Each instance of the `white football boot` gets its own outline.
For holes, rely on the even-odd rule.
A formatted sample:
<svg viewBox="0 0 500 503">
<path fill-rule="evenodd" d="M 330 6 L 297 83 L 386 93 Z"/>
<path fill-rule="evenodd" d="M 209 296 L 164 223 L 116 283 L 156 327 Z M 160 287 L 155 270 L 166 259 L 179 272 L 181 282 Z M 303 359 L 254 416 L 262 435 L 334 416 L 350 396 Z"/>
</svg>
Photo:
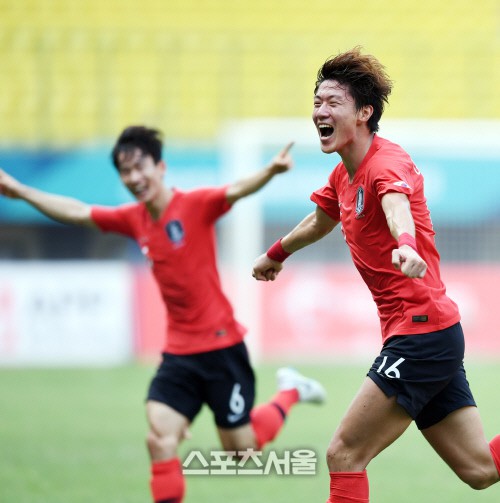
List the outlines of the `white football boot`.
<svg viewBox="0 0 500 503">
<path fill-rule="evenodd" d="M 283 367 L 278 370 L 276 375 L 278 388 L 281 391 L 293 389 L 297 389 L 300 402 L 320 404 L 326 400 L 326 391 L 322 385 L 317 380 L 303 376 L 296 370 L 290 367 Z"/>
</svg>

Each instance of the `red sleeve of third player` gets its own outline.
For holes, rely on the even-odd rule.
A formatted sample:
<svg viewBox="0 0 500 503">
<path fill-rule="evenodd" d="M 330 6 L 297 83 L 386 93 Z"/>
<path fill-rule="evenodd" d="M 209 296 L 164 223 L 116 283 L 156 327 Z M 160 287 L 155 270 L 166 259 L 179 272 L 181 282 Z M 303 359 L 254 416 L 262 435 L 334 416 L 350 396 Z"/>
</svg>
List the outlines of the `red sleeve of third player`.
<svg viewBox="0 0 500 503">
<path fill-rule="evenodd" d="M 134 237 L 131 215 L 135 208 L 136 204 L 129 204 L 116 207 L 92 206 L 91 211 L 91 217 L 95 224 L 104 232 L 114 232 L 125 235 L 130 237 Z"/>
<path fill-rule="evenodd" d="M 340 221 L 340 212 L 338 198 L 334 183 L 334 170 L 329 177 L 329 180 L 327 184 L 319 189 L 313 192 L 310 198 L 316 204 L 331 218 L 336 221 Z"/>
</svg>

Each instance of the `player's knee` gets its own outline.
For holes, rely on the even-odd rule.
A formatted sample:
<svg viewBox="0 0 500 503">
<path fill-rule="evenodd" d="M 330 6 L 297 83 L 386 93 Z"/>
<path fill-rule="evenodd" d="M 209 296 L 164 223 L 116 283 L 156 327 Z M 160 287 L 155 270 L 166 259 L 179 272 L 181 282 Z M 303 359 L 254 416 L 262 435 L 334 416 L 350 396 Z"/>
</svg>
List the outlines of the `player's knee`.
<svg viewBox="0 0 500 503">
<path fill-rule="evenodd" d="M 335 434 L 327 449 L 326 457 L 327 459 L 327 464 L 330 471 L 361 471 L 365 469 L 368 461 L 366 460 L 362 450 L 355 448 L 354 444 L 350 442 L 343 435 Z"/>
<path fill-rule="evenodd" d="M 334 437 L 330 443 L 327 449 L 326 455 L 327 463 L 330 471 L 342 471 L 345 469 L 343 461 L 347 460 L 346 459 L 346 453 L 348 452 L 348 448 L 345 444 L 340 438 Z"/>
<path fill-rule="evenodd" d="M 176 456 L 179 440 L 176 435 L 172 434 L 163 435 L 159 435 L 152 431 L 150 431 L 147 436 L 146 441 L 147 446 L 151 459 L 156 460 L 170 459 Z"/>
</svg>

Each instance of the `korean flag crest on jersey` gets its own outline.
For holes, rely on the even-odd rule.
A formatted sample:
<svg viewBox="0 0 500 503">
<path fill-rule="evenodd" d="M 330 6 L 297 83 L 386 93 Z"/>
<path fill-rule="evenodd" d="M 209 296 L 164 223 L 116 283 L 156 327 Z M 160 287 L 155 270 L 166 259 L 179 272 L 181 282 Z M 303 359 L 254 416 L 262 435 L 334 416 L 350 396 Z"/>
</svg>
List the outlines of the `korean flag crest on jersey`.
<svg viewBox="0 0 500 503">
<path fill-rule="evenodd" d="M 365 197 L 364 188 L 360 185 L 357 190 L 356 196 L 355 217 L 357 219 L 364 217 L 364 213 Z"/>
<path fill-rule="evenodd" d="M 167 223 L 165 227 L 166 232 L 170 240 L 174 246 L 180 246 L 184 244 L 184 240 L 185 234 L 182 224 L 179 220 L 172 220 Z"/>
</svg>

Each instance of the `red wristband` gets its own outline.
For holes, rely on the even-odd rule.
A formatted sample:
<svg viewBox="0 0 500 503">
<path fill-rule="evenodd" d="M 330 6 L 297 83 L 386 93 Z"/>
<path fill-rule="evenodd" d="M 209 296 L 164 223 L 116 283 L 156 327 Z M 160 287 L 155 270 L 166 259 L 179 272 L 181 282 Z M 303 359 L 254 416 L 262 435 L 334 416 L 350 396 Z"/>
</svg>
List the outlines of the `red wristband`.
<svg viewBox="0 0 500 503">
<path fill-rule="evenodd" d="M 406 245 L 410 246 L 413 249 L 418 253 L 417 245 L 416 242 L 415 238 L 408 233 L 404 233 L 399 236 L 398 243 L 398 247 L 401 248 L 401 246 Z"/>
<path fill-rule="evenodd" d="M 281 263 L 282 262 L 292 254 L 290 253 L 285 251 L 282 246 L 281 241 L 281 239 L 279 239 L 268 249 L 266 254 L 269 258 L 273 260 Z"/>
</svg>

